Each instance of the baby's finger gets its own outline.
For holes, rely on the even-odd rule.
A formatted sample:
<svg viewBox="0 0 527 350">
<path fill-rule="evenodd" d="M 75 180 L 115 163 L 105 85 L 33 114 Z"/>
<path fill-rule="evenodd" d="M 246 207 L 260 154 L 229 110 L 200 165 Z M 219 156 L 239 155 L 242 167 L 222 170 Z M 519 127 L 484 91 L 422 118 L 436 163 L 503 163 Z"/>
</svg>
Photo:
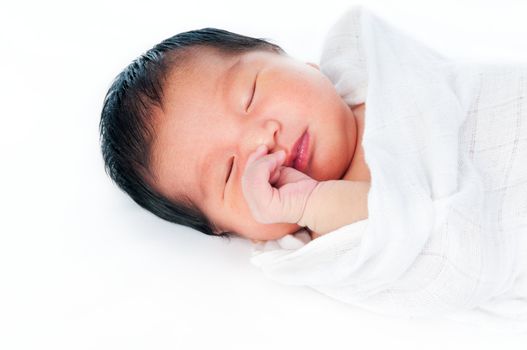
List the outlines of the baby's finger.
<svg viewBox="0 0 527 350">
<path fill-rule="evenodd" d="M 266 171 L 268 180 L 270 176 L 285 160 L 285 151 L 281 151 L 270 154 L 265 154 L 261 145 L 257 150 L 250 155 L 247 161 L 245 168 L 245 173 L 256 172 L 260 173 Z"/>
<path fill-rule="evenodd" d="M 274 185 L 279 179 L 281 176 L 281 172 L 284 167 L 277 167 L 273 173 L 272 171 L 272 174 L 270 178 L 269 182 Z"/>
<path fill-rule="evenodd" d="M 279 167 L 283 162 L 285 158 L 285 151 L 282 151 L 266 155 L 258 159 L 252 160 L 252 164 L 247 164 L 242 179 L 244 179 L 248 182 L 250 182 L 254 185 L 261 185 L 257 187 L 259 187 L 267 185 L 271 182 L 276 181 L 276 172 L 279 171 Z M 257 151 L 250 156 L 251 158 L 254 154 L 256 158 L 260 153 Z"/>
<path fill-rule="evenodd" d="M 311 179 L 311 177 L 306 174 L 299 171 L 294 168 L 288 167 L 282 167 L 279 178 L 275 180 L 275 187 L 279 188 L 286 184 L 296 182 L 307 179 Z"/>
<path fill-rule="evenodd" d="M 257 159 L 261 156 L 266 154 L 267 152 L 267 146 L 263 144 L 262 144 L 252 153 L 249 156 L 246 163 L 246 167 L 248 166 Z"/>
<path fill-rule="evenodd" d="M 281 166 L 285 160 L 285 151 L 280 151 L 266 156 L 262 158 L 262 162 L 267 161 L 268 170 L 270 173 L 270 177 L 269 181 L 271 184 L 277 181 L 280 175 L 281 170 Z"/>
<path fill-rule="evenodd" d="M 271 185 L 271 174 L 276 171 L 280 163 L 284 161 L 285 155 L 284 151 L 264 156 L 262 158 L 254 160 L 252 164 L 246 168 L 244 173 L 242 176 L 242 188 L 244 195 L 248 202 L 254 215 L 259 215 L 258 213 L 263 211 L 270 201 L 273 196 L 273 189 Z"/>
</svg>

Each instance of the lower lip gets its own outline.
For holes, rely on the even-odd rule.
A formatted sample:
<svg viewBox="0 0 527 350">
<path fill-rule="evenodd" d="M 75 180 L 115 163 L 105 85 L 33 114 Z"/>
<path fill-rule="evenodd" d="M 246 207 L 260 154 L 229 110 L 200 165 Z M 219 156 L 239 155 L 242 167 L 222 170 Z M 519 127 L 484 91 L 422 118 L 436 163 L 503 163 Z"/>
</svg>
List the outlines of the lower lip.
<svg viewBox="0 0 527 350">
<path fill-rule="evenodd" d="M 294 168 L 302 172 L 305 172 L 307 167 L 309 152 L 308 154 L 309 148 L 309 135 L 306 130 L 299 145 L 296 158 L 294 162 Z"/>
</svg>

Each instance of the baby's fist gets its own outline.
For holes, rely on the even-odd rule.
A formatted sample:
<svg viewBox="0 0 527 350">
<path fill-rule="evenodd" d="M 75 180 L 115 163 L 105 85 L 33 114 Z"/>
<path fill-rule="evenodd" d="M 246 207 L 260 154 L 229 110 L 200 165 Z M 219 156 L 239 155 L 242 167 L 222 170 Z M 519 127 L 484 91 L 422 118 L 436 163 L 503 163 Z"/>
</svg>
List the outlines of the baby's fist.
<svg viewBox="0 0 527 350">
<path fill-rule="evenodd" d="M 293 168 L 282 166 L 285 159 L 285 152 L 281 151 L 268 155 L 266 145 L 261 145 L 256 151 L 249 156 L 242 179 L 242 190 L 252 214 L 256 221 L 267 224 L 276 223 L 298 223 L 302 217 L 307 203 L 318 182 L 307 175 Z"/>
</svg>

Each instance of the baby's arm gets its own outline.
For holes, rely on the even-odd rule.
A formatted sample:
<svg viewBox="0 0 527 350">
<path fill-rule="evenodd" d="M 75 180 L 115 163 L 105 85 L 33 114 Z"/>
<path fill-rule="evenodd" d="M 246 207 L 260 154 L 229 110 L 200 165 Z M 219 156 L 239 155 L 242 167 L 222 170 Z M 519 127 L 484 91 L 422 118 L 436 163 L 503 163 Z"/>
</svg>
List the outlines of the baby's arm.
<svg viewBox="0 0 527 350">
<path fill-rule="evenodd" d="M 321 181 L 311 194 L 308 200 L 301 219 L 297 224 L 301 226 L 307 226 L 313 233 L 314 238 L 354 222 L 368 218 L 367 197 L 370 186 L 370 182 L 360 181 L 338 180 Z"/>
</svg>

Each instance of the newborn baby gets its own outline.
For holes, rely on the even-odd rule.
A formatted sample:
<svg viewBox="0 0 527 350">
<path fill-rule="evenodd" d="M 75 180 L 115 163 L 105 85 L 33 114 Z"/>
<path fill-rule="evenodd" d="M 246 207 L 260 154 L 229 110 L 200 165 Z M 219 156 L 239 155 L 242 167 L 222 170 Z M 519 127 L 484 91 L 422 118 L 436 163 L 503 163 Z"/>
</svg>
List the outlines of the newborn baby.
<svg viewBox="0 0 527 350">
<path fill-rule="evenodd" d="M 309 286 L 330 297 L 377 312 L 417 317 L 465 311 L 478 307 L 483 315 L 498 315 L 524 328 L 527 317 L 527 272 L 524 259 L 526 248 L 527 140 L 527 67 L 523 65 L 491 65 L 457 62 L 439 54 L 360 7 L 347 12 L 327 34 L 320 62 L 324 75 L 315 64 L 298 62 L 269 42 L 215 29 L 205 29 L 183 33 L 168 39 L 142 55 L 117 76 L 106 97 L 101 120 L 102 150 L 108 173 L 137 203 L 164 219 L 194 228 L 206 234 L 225 236 L 232 234 L 269 243 L 256 245 L 252 261 L 269 277 L 286 285 Z M 284 237 L 306 226 L 314 238 L 333 231 L 322 239 L 304 242 L 305 236 Z"/>
<path fill-rule="evenodd" d="M 102 149 L 107 171 L 114 181 L 140 205 L 165 220 L 189 226 L 207 234 L 224 236 L 230 233 L 257 241 L 275 240 L 305 227 L 311 232 L 313 238 L 367 217 L 367 196 L 370 179 L 361 144 L 364 127 L 364 103 L 351 109 L 341 98 L 328 78 L 320 72 L 316 64 L 299 62 L 285 54 L 281 48 L 268 42 L 217 29 L 208 28 L 179 34 L 160 43 L 133 62 L 118 75 L 106 95 L 100 123 Z"/>
</svg>

